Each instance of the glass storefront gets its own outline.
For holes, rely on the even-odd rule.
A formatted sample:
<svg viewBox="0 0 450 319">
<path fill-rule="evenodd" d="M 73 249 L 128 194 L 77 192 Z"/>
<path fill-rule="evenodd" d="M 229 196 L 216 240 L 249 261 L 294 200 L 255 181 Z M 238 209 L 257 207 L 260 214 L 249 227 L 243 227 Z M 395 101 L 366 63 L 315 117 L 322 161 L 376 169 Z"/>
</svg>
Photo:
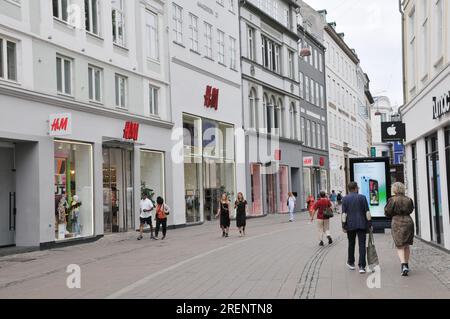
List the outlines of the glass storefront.
<svg viewBox="0 0 450 319">
<path fill-rule="evenodd" d="M 185 195 L 186 215 L 187 223 L 201 222 L 213 220 L 218 208 L 220 197 L 223 193 L 227 194 L 232 203 L 236 198 L 235 183 L 234 127 L 230 125 L 223 123 L 188 115 L 183 115 L 184 138 L 185 178 Z"/>
<path fill-rule="evenodd" d="M 279 198 L 279 205 L 278 209 L 280 213 L 288 213 L 288 208 L 287 204 L 289 188 L 289 170 L 288 166 L 280 166 L 279 175 L 279 183 L 280 187 Z"/>
<path fill-rule="evenodd" d="M 447 187 L 449 202 L 449 207 L 450 205 L 450 180 L 449 176 L 450 172 L 450 127 L 447 127 L 445 130 L 445 146 L 446 162 L 447 182 Z M 449 214 L 450 216 L 450 212 L 449 210 Z"/>
<path fill-rule="evenodd" d="M 55 174 L 54 178 L 55 196 L 55 240 L 61 240 L 92 236 L 94 235 L 93 227 L 94 223 L 93 204 L 93 158 L 92 145 L 88 144 L 63 141 L 55 141 L 54 146 L 54 162 Z"/>
<path fill-rule="evenodd" d="M 133 201 L 134 197 L 133 178 L 133 151 L 129 149 L 104 145 L 103 148 L 103 200 L 104 222 L 104 229 L 105 233 L 124 232 L 135 229 L 134 213 L 134 209 Z"/>
<path fill-rule="evenodd" d="M 413 186 L 414 190 L 413 197 L 414 195 L 415 213 L 415 219 L 416 235 L 420 236 L 420 215 L 419 213 L 420 203 L 418 194 L 420 194 L 419 185 L 417 182 L 418 173 L 417 152 L 417 148 L 416 144 L 412 144 L 411 147 L 412 158 L 413 180 Z"/>
<path fill-rule="evenodd" d="M 160 152 L 153 151 L 141 150 L 140 166 L 141 176 L 141 192 L 145 191 L 147 193 L 151 194 L 151 198 L 155 203 L 158 196 L 165 198 L 165 178 L 164 153 Z"/>
<path fill-rule="evenodd" d="M 262 190 L 261 169 L 261 165 L 259 164 L 251 164 L 251 199 L 252 207 L 250 211 L 252 216 L 258 216 L 262 215 Z"/>
<path fill-rule="evenodd" d="M 311 179 L 311 169 L 309 168 L 303 168 L 303 199 L 305 199 L 302 208 L 305 209 L 307 208 L 306 199 L 307 199 L 309 195 L 311 195 L 315 196 L 312 192 L 311 184 L 312 186 Z"/>
<path fill-rule="evenodd" d="M 427 138 L 426 139 L 427 167 L 428 181 L 428 185 L 430 216 L 431 224 L 430 222 L 431 239 L 438 244 L 442 244 L 443 237 L 442 203 L 441 191 L 440 168 L 440 161 L 438 149 L 438 139 L 436 134 Z"/>
<path fill-rule="evenodd" d="M 320 181 L 321 191 L 329 192 L 328 187 L 328 174 L 327 170 L 323 169 L 321 169 L 320 172 Z"/>
</svg>

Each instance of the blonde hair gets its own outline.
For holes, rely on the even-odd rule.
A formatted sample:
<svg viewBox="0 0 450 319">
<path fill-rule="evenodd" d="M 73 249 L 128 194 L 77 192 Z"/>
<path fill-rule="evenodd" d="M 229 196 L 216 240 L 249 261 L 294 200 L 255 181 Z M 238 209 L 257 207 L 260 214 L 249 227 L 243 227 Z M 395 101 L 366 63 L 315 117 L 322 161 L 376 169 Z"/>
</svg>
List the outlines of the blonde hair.
<svg viewBox="0 0 450 319">
<path fill-rule="evenodd" d="M 406 193 L 406 188 L 404 184 L 399 182 L 397 182 L 393 184 L 391 188 L 391 191 L 393 195 L 405 195 Z"/>
</svg>

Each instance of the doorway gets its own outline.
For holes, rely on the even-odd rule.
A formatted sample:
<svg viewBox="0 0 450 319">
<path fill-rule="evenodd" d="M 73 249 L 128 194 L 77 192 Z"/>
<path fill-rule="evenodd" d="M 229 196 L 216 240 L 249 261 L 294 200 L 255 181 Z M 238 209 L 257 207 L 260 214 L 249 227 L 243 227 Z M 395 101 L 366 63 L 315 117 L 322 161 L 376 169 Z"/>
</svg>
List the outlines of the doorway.
<svg viewBox="0 0 450 319">
<path fill-rule="evenodd" d="M 15 246 L 16 215 L 16 201 L 15 184 L 14 145 L 5 144 L 0 146 L 0 247 Z"/>
<path fill-rule="evenodd" d="M 277 203 L 277 174 L 266 174 L 266 201 L 267 213 L 270 214 L 274 214 L 278 211 L 276 211 Z"/>
<path fill-rule="evenodd" d="M 103 194 L 104 216 L 104 229 L 105 233 L 109 233 L 126 232 L 135 229 L 133 197 L 134 190 L 133 185 L 133 150 L 115 147 L 103 146 Z"/>
</svg>

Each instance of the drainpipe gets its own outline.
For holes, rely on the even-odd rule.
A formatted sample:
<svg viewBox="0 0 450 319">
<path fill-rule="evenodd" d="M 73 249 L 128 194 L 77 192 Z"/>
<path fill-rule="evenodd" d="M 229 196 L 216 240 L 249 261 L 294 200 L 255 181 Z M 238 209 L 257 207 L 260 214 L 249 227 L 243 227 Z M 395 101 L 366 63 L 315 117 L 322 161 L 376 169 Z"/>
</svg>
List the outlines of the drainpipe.
<svg viewBox="0 0 450 319">
<path fill-rule="evenodd" d="M 403 85 L 403 103 L 405 106 L 407 99 L 407 93 L 406 76 L 406 72 L 405 57 L 406 59 L 405 53 L 405 51 L 406 53 L 404 39 L 405 41 L 405 16 L 404 12 L 402 8 L 402 0 L 399 0 L 399 12 L 401 13 L 402 19 L 402 27 L 401 25 L 402 31 L 402 65 Z M 401 110 L 401 106 L 399 110 L 400 112 Z"/>
</svg>

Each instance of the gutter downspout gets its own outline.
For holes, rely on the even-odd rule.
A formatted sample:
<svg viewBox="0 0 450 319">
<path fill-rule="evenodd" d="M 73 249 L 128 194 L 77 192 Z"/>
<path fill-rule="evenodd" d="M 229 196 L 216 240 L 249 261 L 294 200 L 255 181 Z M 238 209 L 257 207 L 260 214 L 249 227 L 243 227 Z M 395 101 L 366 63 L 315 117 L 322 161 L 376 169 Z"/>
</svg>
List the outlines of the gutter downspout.
<svg viewBox="0 0 450 319">
<path fill-rule="evenodd" d="M 407 93 L 406 76 L 406 72 L 405 57 L 406 59 L 405 52 L 406 54 L 404 39 L 405 41 L 405 15 L 403 10 L 402 9 L 402 0 L 399 0 L 399 12 L 401 13 L 402 19 L 402 27 L 401 25 L 402 31 L 402 62 L 403 90 L 403 105 L 405 105 L 407 101 Z M 402 107 L 400 107 L 399 110 L 401 112 Z"/>
</svg>

